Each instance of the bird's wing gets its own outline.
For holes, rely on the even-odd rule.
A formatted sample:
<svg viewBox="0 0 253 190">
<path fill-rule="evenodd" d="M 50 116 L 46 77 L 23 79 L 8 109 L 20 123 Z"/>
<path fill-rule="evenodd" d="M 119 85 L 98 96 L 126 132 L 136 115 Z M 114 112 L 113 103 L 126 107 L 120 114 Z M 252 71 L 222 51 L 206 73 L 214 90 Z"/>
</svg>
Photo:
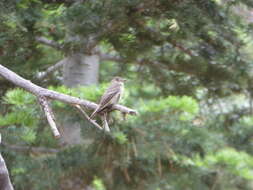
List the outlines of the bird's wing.
<svg viewBox="0 0 253 190">
<path fill-rule="evenodd" d="M 118 101 L 119 99 L 119 97 L 121 92 L 120 88 L 121 90 L 121 85 L 116 83 L 112 83 L 108 88 L 101 98 L 100 102 L 99 102 L 98 106 L 95 111 L 91 114 L 90 118 L 92 118 L 94 117 L 96 113 L 100 112 L 104 109 L 111 104 L 117 103 L 112 101 Z M 113 99 L 114 97 L 115 99 L 115 100 Z"/>
<path fill-rule="evenodd" d="M 113 84 L 110 86 L 109 87 L 101 98 L 99 105 L 100 105 L 98 110 L 96 111 L 98 112 L 105 108 L 107 106 L 111 104 L 115 103 L 117 102 L 110 102 L 114 99 L 112 98 L 116 98 L 117 101 L 118 99 L 119 94 L 120 96 L 121 89 L 120 91 L 121 85 L 119 84 Z"/>
</svg>

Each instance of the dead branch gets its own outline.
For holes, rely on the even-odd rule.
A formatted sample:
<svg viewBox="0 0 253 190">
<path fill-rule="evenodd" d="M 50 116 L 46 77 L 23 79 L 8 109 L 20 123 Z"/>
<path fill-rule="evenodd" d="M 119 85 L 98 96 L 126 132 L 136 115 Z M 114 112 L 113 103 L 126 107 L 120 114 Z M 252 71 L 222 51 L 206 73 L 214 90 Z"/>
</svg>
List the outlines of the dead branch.
<svg viewBox="0 0 253 190">
<path fill-rule="evenodd" d="M 13 190 L 13 187 L 10 181 L 9 174 L 9 173 L 6 166 L 5 162 L 0 152 L 0 190 Z"/>
<path fill-rule="evenodd" d="M 75 108 L 84 116 L 85 116 L 86 119 L 92 124 L 96 127 L 101 130 L 103 130 L 103 128 L 98 124 L 97 124 L 95 120 L 91 120 L 87 113 L 83 110 L 85 109 L 81 109 L 83 108 L 79 105 L 74 105 Z"/>
<path fill-rule="evenodd" d="M 60 61 L 53 65 L 47 68 L 46 71 L 39 73 L 37 77 L 38 80 L 43 80 L 49 75 L 55 71 L 61 68 L 61 66 L 62 68 L 65 63 L 66 65 L 66 58 L 61 60 Z"/>
<path fill-rule="evenodd" d="M 36 39 L 35 37 L 36 41 L 43 44 L 54 48 L 58 50 L 61 50 L 63 47 L 61 45 L 54 41 L 46 38 L 44 37 L 36 37 Z"/>
<path fill-rule="evenodd" d="M 4 160 L 0 152 L 0 190 L 13 190 L 13 186 L 12 185 L 9 177 L 9 173 Z M 1 142 L 1 133 L 0 135 L 0 144 Z"/>
<path fill-rule="evenodd" d="M 84 107 L 87 109 L 94 110 L 98 105 L 92 102 L 75 97 L 64 94 L 51 90 L 46 89 L 39 86 L 35 84 L 30 81 L 23 78 L 12 71 L 5 67 L 0 64 L 0 76 L 11 82 L 17 86 L 22 88 L 38 97 L 39 99 L 42 98 L 46 100 L 56 100 L 72 105 L 81 105 L 79 106 Z M 127 114 L 136 115 L 137 111 L 134 110 L 121 105 L 116 105 L 112 108 L 114 109 Z M 55 136 L 56 135 L 57 137 L 57 132 L 55 129 L 56 126 L 53 126 L 52 130 Z M 48 114 L 47 117 L 50 122 L 51 122 L 52 117 L 51 119 L 49 118 L 53 115 Z M 52 126 L 53 121 L 50 126 L 52 127 Z"/>
</svg>

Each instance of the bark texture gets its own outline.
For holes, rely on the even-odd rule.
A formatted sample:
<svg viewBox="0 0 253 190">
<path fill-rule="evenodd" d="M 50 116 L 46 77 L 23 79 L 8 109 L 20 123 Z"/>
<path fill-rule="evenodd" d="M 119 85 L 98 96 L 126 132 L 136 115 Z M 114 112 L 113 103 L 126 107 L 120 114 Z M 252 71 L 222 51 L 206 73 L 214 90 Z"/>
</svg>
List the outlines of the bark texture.
<svg viewBox="0 0 253 190">
<path fill-rule="evenodd" d="M 79 53 L 73 54 L 75 55 L 69 56 L 66 60 L 66 64 L 64 64 L 63 70 L 63 74 L 64 82 L 63 80 L 64 85 L 69 86 L 67 87 L 83 86 L 97 84 L 98 82 L 99 63 L 99 59 L 98 55 L 87 55 Z"/>
</svg>

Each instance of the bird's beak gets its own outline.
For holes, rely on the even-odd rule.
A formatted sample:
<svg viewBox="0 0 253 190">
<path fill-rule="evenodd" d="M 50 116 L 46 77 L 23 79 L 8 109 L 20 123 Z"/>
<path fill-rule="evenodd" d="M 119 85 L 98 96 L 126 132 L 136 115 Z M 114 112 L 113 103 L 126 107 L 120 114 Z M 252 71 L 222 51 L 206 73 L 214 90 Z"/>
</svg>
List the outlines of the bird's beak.
<svg viewBox="0 0 253 190">
<path fill-rule="evenodd" d="M 122 82 L 127 82 L 129 80 L 125 79 L 121 79 L 124 81 Z"/>
</svg>

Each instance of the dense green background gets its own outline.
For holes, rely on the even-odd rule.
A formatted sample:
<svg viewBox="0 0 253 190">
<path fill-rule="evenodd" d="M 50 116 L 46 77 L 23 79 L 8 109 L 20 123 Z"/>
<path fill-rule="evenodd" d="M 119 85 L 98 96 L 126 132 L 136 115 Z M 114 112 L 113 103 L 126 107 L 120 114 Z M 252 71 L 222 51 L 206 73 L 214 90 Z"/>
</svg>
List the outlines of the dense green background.
<svg viewBox="0 0 253 190">
<path fill-rule="evenodd" d="M 122 104 L 138 110 L 139 116 L 130 116 L 124 121 L 119 113 L 113 113 L 112 133 L 106 134 L 97 130 L 81 119 L 75 110 L 59 102 L 53 102 L 53 108 L 57 118 L 57 122 L 61 123 L 61 119 L 67 116 L 83 124 L 82 134 L 85 138 L 94 139 L 93 143 L 69 147 L 60 150 L 57 140 L 53 138 L 43 114 L 33 95 L 15 87 L 4 79 L 0 79 L 0 131 L 6 144 L 33 147 L 42 147 L 58 149 L 59 153 L 35 153 L 32 149 L 18 150 L 6 145 L 1 148 L 9 169 L 12 181 L 16 190 L 73 189 L 82 189 L 88 185 L 97 190 L 183 190 L 253 190 L 253 118 L 252 113 L 253 77 L 252 63 L 253 59 L 252 26 L 247 20 L 247 11 L 253 4 L 251 0 L 224 1 L 218 0 L 97 0 L 76 1 L 72 0 L 59 1 L 41 0 L 1 0 L 0 5 L 0 63 L 39 85 L 97 102 L 113 75 L 119 75 L 129 79 Z M 120 56 L 120 61 L 101 61 L 100 78 L 101 85 L 69 89 L 61 85 L 61 72 L 57 72 L 46 81 L 40 81 L 36 79 L 37 74 L 63 57 L 84 47 L 87 42 L 67 40 L 70 35 L 89 36 L 94 37 L 103 51 Z M 35 40 L 35 36 L 44 36 L 61 44 L 63 48 L 61 52 L 41 44 Z M 90 49 L 86 46 L 85 51 Z"/>
</svg>

